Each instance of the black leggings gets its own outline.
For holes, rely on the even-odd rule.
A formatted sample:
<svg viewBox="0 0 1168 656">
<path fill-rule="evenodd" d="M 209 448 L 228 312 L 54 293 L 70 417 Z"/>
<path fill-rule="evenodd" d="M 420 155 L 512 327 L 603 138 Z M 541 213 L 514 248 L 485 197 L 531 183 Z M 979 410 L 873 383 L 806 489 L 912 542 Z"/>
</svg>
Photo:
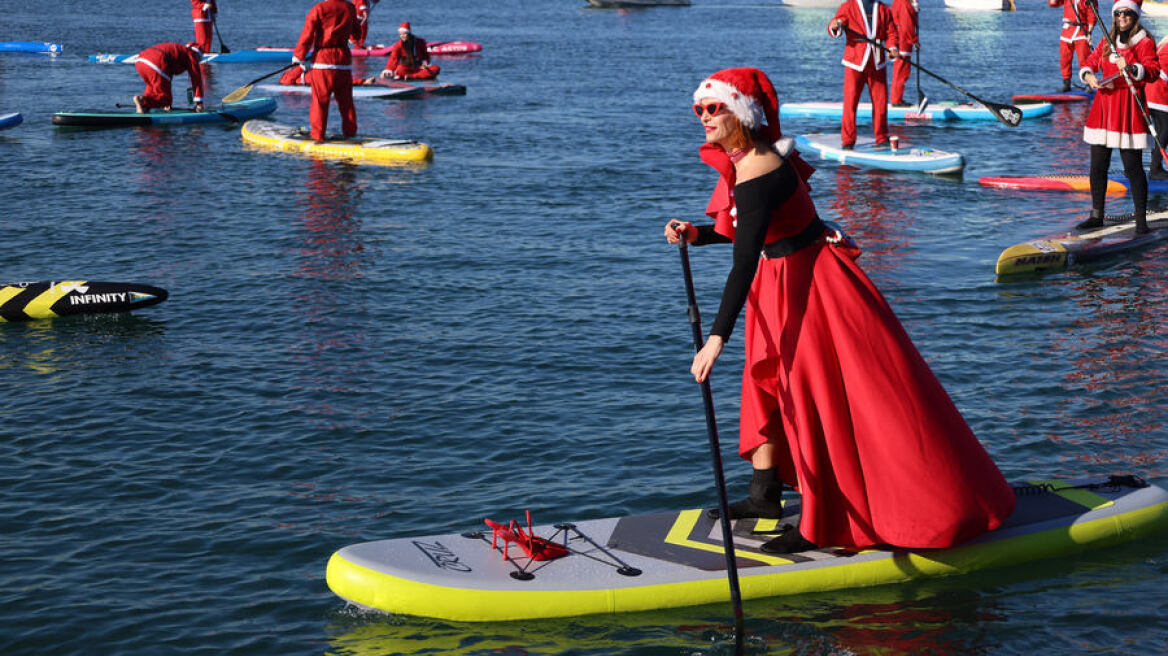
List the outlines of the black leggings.
<svg viewBox="0 0 1168 656">
<path fill-rule="evenodd" d="M 1142 150 L 1120 148 L 1119 152 L 1124 168 L 1124 173 L 1129 182 L 1136 216 L 1146 216 L 1147 192 L 1147 179 L 1143 166 Z M 1102 216 L 1105 204 L 1105 197 L 1111 158 L 1112 148 L 1093 144 L 1090 148 L 1090 183 L 1092 199 L 1092 214 Z"/>
</svg>

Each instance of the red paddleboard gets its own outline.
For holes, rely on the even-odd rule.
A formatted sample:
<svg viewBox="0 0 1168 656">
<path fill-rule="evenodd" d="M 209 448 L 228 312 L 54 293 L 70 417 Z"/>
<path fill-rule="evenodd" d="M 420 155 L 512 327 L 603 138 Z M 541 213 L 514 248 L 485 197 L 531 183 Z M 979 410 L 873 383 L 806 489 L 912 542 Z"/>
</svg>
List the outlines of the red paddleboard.
<svg viewBox="0 0 1168 656">
<path fill-rule="evenodd" d="M 979 178 L 978 182 L 983 186 L 997 188 L 1023 190 L 1059 191 L 1067 191 L 1090 192 L 1090 186 L 1089 177 L 1085 175 L 1041 175 L 1039 176 L 989 176 Z M 1127 194 L 1127 186 L 1114 179 L 1108 181 L 1107 194 Z"/>
<path fill-rule="evenodd" d="M 478 43 L 466 41 L 436 41 L 427 43 L 427 49 L 430 55 L 457 55 L 474 53 L 482 50 L 483 46 Z M 379 45 L 363 48 L 351 48 L 350 51 L 353 56 L 372 57 L 388 56 L 391 45 Z"/>
</svg>

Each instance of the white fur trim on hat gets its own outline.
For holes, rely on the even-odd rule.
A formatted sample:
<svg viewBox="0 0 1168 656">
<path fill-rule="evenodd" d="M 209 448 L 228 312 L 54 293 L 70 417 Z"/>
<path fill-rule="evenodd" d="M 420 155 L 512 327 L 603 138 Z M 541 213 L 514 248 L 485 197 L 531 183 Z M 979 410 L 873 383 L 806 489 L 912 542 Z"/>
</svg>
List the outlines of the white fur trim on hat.
<svg viewBox="0 0 1168 656">
<path fill-rule="evenodd" d="M 1142 15 L 1141 6 L 1132 0 L 1117 0 L 1114 4 L 1112 10 L 1114 12 L 1121 9 L 1128 9 L 1134 11 L 1138 16 Z"/>
<path fill-rule="evenodd" d="M 725 103 L 728 109 L 749 129 L 756 129 L 765 122 L 764 108 L 754 98 L 743 93 L 733 86 L 725 82 L 707 77 L 694 92 L 693 97 L 695 104 L 704 98 L 713 98 L 718 101 Z"/>
</svg>

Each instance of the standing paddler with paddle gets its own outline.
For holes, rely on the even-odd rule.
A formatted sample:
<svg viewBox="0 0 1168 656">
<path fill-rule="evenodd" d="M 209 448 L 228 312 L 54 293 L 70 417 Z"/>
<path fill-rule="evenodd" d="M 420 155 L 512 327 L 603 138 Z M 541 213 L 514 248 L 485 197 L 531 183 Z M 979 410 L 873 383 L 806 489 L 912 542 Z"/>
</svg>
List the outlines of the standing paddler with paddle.
<svg viewBox="0 0 1168 656">
<path fill-rule="evenodd" d="M 746 365 L 742 374 L 739 454 L 754 465 L 749 497 L 728 507 L 734 518 L 781 518 L 781 486 L 785 483 L 803 495 L 800 524 L 763 544 L 763 551 L 785 554 L 830 545 L 858 549 L 880 544 L 911 548 L 949 547 L 999 526 L 1014 508 L 1014 493 L 958 411 L 879 291 L 855 262 L 860 251 L 820 220 L 806 182 L 813 169 L 800 158 L 791 139 L 780 135 L 777 94 L 765 73 L 751 67 L 720 70 L 701 82 L 692 98 L 706 136 L 700 158 L 719 172 L 719 180 L 705 211 L 714 223 L 700 226 L 674 219 L 665 224 L 664 237 L 671 243 L 733 243 L 733 260 L 710 336 L 694 357 L 690 371 L 699 382 L 707 379 L 744 306 Z"/>
<path fill-rule="evenodd" d="M 1134 203 L 1135 229 L 1138 234 L 1146 233 L 1147 178 L 1143 166 L 1143 149 L 1148 146 L 1150 120 L 1142 97 L 1145 84 L 1157 79 L 1160 71 L 1153 38 L 1139 23 L 1141 0 L 1117 0 L 1113 7 L 1113 26 L 1084 63 L 1079 77 L 1087 86 L 1096 91 L 1084 128 L 1084 141 L 1090 145 L 1090 181 L 1092 204 L 1090 216 L 1076 226 L 1080 231 L 1103 227 L 1105 200 L 1112 150 L 1118 148 Z"/>
<path fill-rule="evenodd" d="M 212 47 L 212 28 L 217 12 L 216 0 L 191 0 L 192 9 L 191 10 L 194 24 L 195 44 L 204 52 L 210 52 Z"/>
<path fill-rule="evenodd" d="M 890 9 L 876 0 L 844 0 L 828 27 L 828 34 L 834 38 L 847 34 L 842 64 L 846 67 L 843 88 L 843 114 L 841 124 L 841 144 L 844 149 L 852 149 L 856 141 L 856 113 L 863 87 L 867 86 L 871 102 L 875 145 L 879 146 L 888 142 L 887 106 L 888 91 L 885 67 L 887 62 L 886 55 L 898 57 L 898 35 Z M 884 43 L 883 48 L 873 44 L 872 39 Z"/>
<path fill-rule="evenodd" d="M 1095 24 L 1095 16 L 1088 3 L 1094 4 L 1097 0 L 1048 0 L 1049 7 L 1063 7 L 1062 29 L 1060 33 L 1059 64 L 1063 82 L 1061 91 L 1068 93 L 1071 89 L 1072 58 L 1077 56 L 1081 67 L 1091 51 L 1090 36 Z"/>
<path fill-rule="evenodd" d="M 911 63 L 914 47 L 918 47 L 919 3 L 915 0 L 892 0 L 891 11 L 897 35 L 897 48 L 899 55 L 894 59 L 890 100 L 891 106 L 906 107 L 911 105 L 904 102 L 904 90 L 912 69 Z M 919 89 L 919 73 L 918 75 L 918 91 Z"/>
<path fill-rule="evenodd" d="M 161 108 L 166 111 L 170 111 L 173 104 L 172 89 L 172 78 L 185 71 L 189 76 L 192 84 L 194 109 L 197 113 L 203 111 L 203 100 L 204 84 L 200 63 L 203 53 L 196 44 L 160 43 L 140 52 L 135 66 L 136 70 L 146 85 L 144 92 L 133 97 L 133 102 L 138 113 L 144 113 L 154 108 Z"/>
<path fill-rule="evenodd" d="M 318 142 L 325 141 L 330 97 L 335 98 L 342 123 L 342 134 L 346 137 L 356 136 L 357 120 L 352 93 L 351 53 L 348 45 L 350 40 L 357 37 L 359 27 L 354 6 L 345 0 L 325 0 L 315 5 L 308 13 L 303 29 L 293 53 L 293 62 L 299 64 L 312 88 L 312 100 L 310 108 L 311 137 Z M 307 61 L 311 53 L 312 61 Z"/>
</svg>

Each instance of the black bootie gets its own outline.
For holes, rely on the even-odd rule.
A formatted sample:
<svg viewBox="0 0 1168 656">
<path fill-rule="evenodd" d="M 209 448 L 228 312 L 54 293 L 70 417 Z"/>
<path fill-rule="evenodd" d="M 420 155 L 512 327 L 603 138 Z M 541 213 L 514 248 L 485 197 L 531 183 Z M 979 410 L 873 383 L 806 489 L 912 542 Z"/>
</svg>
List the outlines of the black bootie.
<svg viewBox="0 0 1168 656">
<path fill-rule="evenodd" d="M 729 504 L 731 519 L 757 518 L 774 519 L 781 519 L 783 511 L 781 501 L 783 485 L 778 476 L 777 468 L 769 469 L 754 469 L 749 488 L 749 496 L 745 499 Z M 719 518 L 721 513 L 717 507 L 708 511 L 710 517 Z"/>
<path fill-rule="evenodd" d="M 1100 228 L 1104 226 L 1104 219 L 1101 211 L 1093 209 L 1090 215 L 1087 219 L 1076 224 L 1075 228 L 1082 231 Z"/>
<path fill-rule="evenodd" d="M 1142 234 L 1147 234 L 1150 230 L 1146 221 L 1146 213 L 1137 213 L 1135 217 L 1135 232 L 1137 235 Z"/>
<path fill-rule="evenodd" d="M 1067 92 L 1071 91 L 1071 82 L 1070 78 L 1063 78 L 1063 85 L 1061 91 L 1063 92 Z"/>
</svg>

